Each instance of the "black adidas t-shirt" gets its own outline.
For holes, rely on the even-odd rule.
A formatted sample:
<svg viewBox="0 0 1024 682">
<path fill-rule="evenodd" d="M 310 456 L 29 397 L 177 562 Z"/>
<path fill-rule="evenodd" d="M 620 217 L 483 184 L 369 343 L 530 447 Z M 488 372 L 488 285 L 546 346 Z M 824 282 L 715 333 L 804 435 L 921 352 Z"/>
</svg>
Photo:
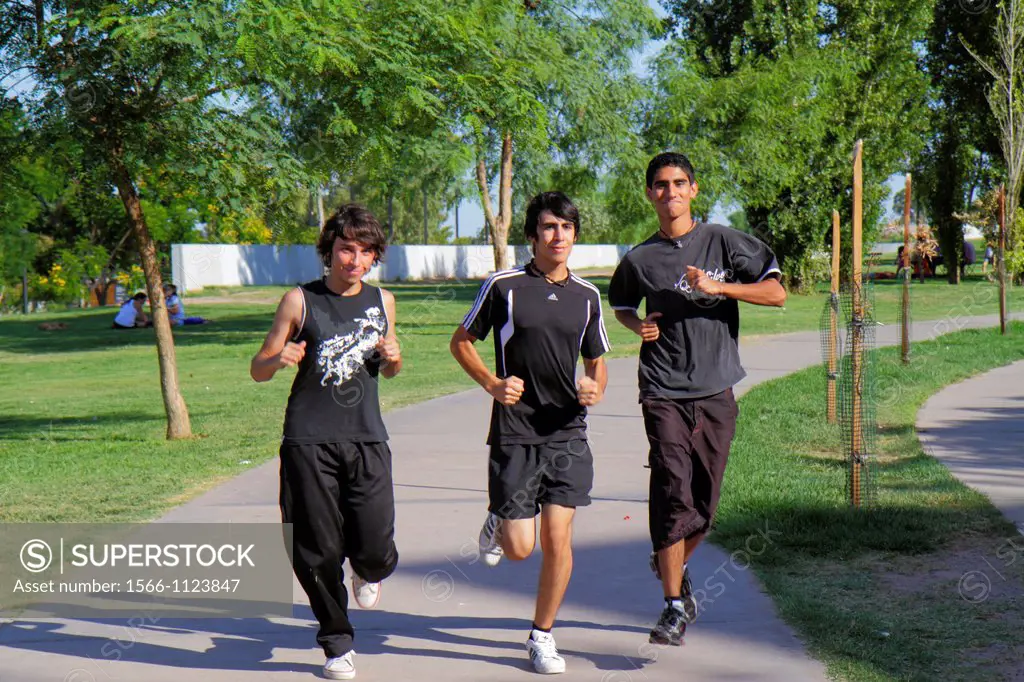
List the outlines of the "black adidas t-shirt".
<svg viewBox="0 0 1024 682">
<path fill-rule="evenodd" d="M 657 321 L 661 335 L 657 341 L 641 344 L 639 374 L 640 397 L 699 398 L 716 394 L 732 386 L 745 377 L 738 351 L 739 317 L 738 301 L 722 297 L 712 297 L 692 291 L 686 279 L 686 265 L 701 268 L 718 281 L 734 283 L 752 283 L 781 275 L 777 260 L 769 247 L 755 237 L 732 228 L 716 224 L 699 223 L 689 233 L 672 241 L 657 233 L 627 253 L 616 269 L 609 287 L 609 303 L 615 309 L 637 310 L 642 300 L 646 300 L 646 312 L 639 317 L 656 312 L 663 314 Z"/>
<path fill-rule="evenodd" d="M 595 286 L 572 274 L 565 283 L 553 284 L 532 269 L 521 267 L 496 273 L 485 281 L 462 324 L 473 337 L 483 340 L 493 329 L 498 378 L 516 376 L 524 381 L 524 391 L 518 404 L 509 407 L 493 401 L 488 443 L 538 444 L 584 438 L 586 409 L 578 401 L 575 376 L 578 358 L 596 359 L 610 349 L 602 314 L 600 294 Z"/>
</svg>

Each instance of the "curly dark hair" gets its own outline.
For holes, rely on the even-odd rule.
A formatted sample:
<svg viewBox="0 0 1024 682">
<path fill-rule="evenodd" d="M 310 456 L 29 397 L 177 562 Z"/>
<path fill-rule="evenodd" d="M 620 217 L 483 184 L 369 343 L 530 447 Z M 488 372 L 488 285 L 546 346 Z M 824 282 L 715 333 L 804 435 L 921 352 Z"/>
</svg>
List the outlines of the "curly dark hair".
<svg viewBox="0 0 1024 682">
<path fill-rule="evenodd" d="M 317 243 L 317 252 L 321 259 L 324 267 L 330 268 L 334 244 L 336 239 L 352 240 L 365 245 L 374 251 L 374 264 L 382 262 L 387 245 L 387 238 L 376 217 L 370 211 L 360 204 L 350 203 L 339 208 L 337 212 L 326 221 Z"/>
</svg>

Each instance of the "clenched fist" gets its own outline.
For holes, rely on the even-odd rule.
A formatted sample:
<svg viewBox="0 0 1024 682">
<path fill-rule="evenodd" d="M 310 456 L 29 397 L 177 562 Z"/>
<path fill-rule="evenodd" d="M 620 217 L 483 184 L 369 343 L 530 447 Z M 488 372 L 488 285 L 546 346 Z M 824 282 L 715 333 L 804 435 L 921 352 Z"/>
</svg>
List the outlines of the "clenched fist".
<svg viewBox="0 0 1024 682">
<path fill-rule="evenodd" d="M 290 367 L 299 363 L 305 355 L 306 341 L 296 343 L 289 341 L 278 355 L 278 363 L 279 367 Z"/>
<path fill-rule="evenodd" d="M 519 378 L 514 376 L 510 376 L 495 383 L 488 391 L 496 401 L 504 405 L 509 406 L 514 405 L 518 403 L 525 389 L 524 382 Z"/>
<path fill-rule="evenodd" d="M 659 312 L 655 312 L 650 314 L 641 322 L 639 334 L 644 342 L 649 342 L 656 341 L 660 336 L 660 330 L 656 322 L 663 314 Z"/>
<path fill-rule="evenodd" d="M 723 284 L 709 277 L 704 270 L 691 266 L 687 266 L 687 270 L 686 277 L 690 287 L 694 290 L 709 296 L 718 296 L 722 294 Z"/>
<path fill-rule="evenodd" d="M 578 400 L 580 405 L 588 407 L 595 405 L 602 399 L 603 395 L 598 382 L 591 378 L 583 376 L 578 383 Z"/>
<path fill-rule="evenodd" d="M 377 345 L 376 348 L 383 361 L 389 364 L 397 362 L 401 359 L 401 353 L 399 344 L 397 338 L 392 336 L 383 338 Z"/>
</svg>

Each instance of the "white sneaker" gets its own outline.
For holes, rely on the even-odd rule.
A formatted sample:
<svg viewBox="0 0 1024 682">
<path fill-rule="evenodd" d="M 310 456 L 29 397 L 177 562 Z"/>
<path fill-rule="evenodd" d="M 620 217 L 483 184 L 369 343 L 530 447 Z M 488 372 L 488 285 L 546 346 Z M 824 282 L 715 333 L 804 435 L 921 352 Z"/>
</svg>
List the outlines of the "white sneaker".
<svg viewBox="0 0 1024 682">
<path fill-rule="evenodd" d="M 351 580 L 352 586 L 352 594 L 357 604 L 364 609 L 372 609 L 378 604 L 380 597 L 381 583 L 372 583 L 363 579 L 353 571 Z"/>
<path fill-rule="evenodd" d="M 553 635 L 534 629 L 526 643 L 526 647 L 535 671 L 541 674 L 555 674 L 564 673 L 566 668 L 565 660 L 558 653 Z"/>
<path fill-rule="evenodd" d="M 500 561 L 503 555 L 503 550 L 500 543 L 501 533 L 501 519 L 492 513 L 489 513 L 481 529 L 479 536 L 479 549 L 480 557 L 484 564 L 490 567 L 496 566 Z"/>
<path fill-rule="evenodd" d="M 350 680 L 355 678 L 355 669 L 353 659 L 355 652 L 350 651 L 342 656 L 329 658 L 323 668 L 323 674 L 325 678 L 335 680 Z"/>
</svg>

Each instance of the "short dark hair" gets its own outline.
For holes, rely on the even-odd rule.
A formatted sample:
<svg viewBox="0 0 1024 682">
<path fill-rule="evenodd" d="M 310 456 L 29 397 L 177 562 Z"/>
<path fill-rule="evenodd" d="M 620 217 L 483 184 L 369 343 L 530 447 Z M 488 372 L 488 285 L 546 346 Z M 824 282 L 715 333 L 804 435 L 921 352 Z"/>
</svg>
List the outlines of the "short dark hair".
<svg viewBox="0 0 1024 682">
<path fill-rule="evenodd" d="M 684 154 L 673 152 L 665 152 L 657 155 L 649 162 L 646 172 L 646 186 L 649 190 L 653 186 L 654 177 L 658 170 L 665 167 L 677 167 L 686 173 L 691 183 L 696 181 L 694 168 L 688 158 Z"/>
<path fill-rule="evenodd" d="M 527 207 L 524 229 L 525 237 L 536 239 L 540 214 L 545 210 L 549 211 L 561 219 L 571 221 L 574 227 L 574 233 L 578 238 L 581 228 L 578 208 L 574 204 L 564 193 L 555 191 L 541 193 L 532 198 Z"/>
<path fill-rule="evenodd" d="M 383 260 L 387 244 L 387 238 L 376 217 L 362 205 L 355 203 L 349 203 L 339 208 L 337 212 L 326 221 L 317 242 L 317 252 L 326 268 L 330 267 L 335 239 L 352 240 L 365 245 L 374 251 L 374 264 Z"/>
<path fill-rule="evenodd" d="M 147 294 L 142 292 L 137 292 L 132 298 L 132 300 L 136 300 L 145 301 L 147 298 Z"/>
</svg>

